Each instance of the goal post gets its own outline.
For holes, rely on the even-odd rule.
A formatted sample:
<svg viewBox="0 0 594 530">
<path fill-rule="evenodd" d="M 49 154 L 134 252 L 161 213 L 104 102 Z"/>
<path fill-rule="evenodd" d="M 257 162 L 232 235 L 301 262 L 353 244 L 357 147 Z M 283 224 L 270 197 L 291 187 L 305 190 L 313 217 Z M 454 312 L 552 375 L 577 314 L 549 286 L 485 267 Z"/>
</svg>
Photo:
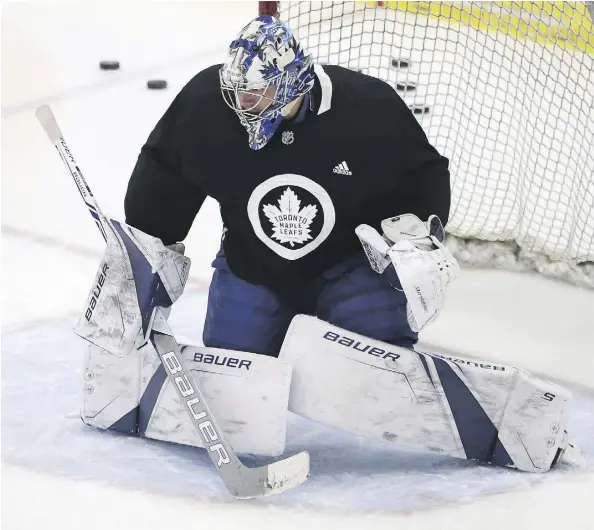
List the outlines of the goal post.
<svg viewBox="0 0 594 530">
<path fill-rule="evenodd" d="M 531 270 L 594 288 L 594 2 L 259 2 L 259 14 L 272 14 L 287 22 L 307 50 L 321 63 L 338 64 L 379 78 L 391 84 L 411 108 L 433 145 L 450 160 L 452 204 L 448 226 L 448 244 L 462 263 Z"/>
</svg>

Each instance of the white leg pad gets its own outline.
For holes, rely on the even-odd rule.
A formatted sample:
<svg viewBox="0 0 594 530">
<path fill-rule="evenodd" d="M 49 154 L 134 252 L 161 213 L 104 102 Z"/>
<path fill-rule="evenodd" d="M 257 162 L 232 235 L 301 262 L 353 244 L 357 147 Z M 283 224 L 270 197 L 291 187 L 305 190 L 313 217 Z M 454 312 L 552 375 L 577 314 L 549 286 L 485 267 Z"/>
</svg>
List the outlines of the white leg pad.
<svg viewBox="0 0 594 530">
<path fill-rule="evenodd" d="M 312 317 L 297 315 L 291 324 L 279 357 L 293 365 L 289 410 L 312 420 L 369 438 L 391 442 L 409 448 L 504 465 L 528 471 L 547 471 L 563 445 L 571 394 L 566 390 L 515 368 L 485 362 L 420 353 L 352 333 Z"/>
<path fill-rule="evenodd" d="M 291 376 L 291 366 L 274 358 L 244 352 L 193 346 L 182 346 L 182 354 L 195 380 L 200 384 L 206 398 L 224 431 L 237 452 L 269 456 L 277 456 L 283 453 L 285 447 L 288 400 Z M 119 358 L 93 345 L 89 346 L 85 366 L 85 388 L 81 416 L 86 424 L 103 429 L 110 429 L 160 440 L 203 447 L 201 439 L 196 433 L 172 386 L 166 379 L 164 370 L 152 346 L 149 342 L 125 358 Z"/>
<path fill-rule="evenodd" d="M 81 417 L 86 424 L 102 429 L 107 429 L 115 422 L 137 407 L 140 399 L 141 385 L 140 377 L 141 367 L 141 356 L 136 352 L 126 357 L 118 357 L 92 344 L 87 343 L 84 362 L 84 382 Z"/>
</svg>

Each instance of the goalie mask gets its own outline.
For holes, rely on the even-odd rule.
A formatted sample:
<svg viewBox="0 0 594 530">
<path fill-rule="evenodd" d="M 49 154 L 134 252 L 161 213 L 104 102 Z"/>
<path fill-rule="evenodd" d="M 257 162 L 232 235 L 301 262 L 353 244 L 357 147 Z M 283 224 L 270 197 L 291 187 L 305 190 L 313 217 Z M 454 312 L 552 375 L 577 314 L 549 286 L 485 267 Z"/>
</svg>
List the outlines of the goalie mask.
<svg viewBox="0 0 594 530">
<path fill-rule="evenodd" d="M 312 57 L 305 54 L 294 37 L 289 27 L 272 16 L 264 15 L 257 18 L 245 27 L 230 45 L 229 56 L 219 72 L 222 93 L 225 101 L 236 113 L 248 133 L 250 149 L 258 150 L 265 146 L 284 118 L 313 86 L 315 77 Z"/>
</svg>

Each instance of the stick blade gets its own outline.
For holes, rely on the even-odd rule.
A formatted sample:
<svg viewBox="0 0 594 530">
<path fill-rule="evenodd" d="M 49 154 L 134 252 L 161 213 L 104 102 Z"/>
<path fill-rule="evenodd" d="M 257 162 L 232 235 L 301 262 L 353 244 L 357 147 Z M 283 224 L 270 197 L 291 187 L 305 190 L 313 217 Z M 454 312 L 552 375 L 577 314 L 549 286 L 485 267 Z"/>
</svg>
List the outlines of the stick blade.
<svg viewBox="0 0 594 530">
<path fill-rule="evenodd" d="M 233 485 L 226 481 L 229 491 L 238 499 L 250 499 L 277 494 L 300 485 L 308 478 L 310 469 L 310 457 L 308 452 L 304 451 L 283 460 L 258 468 L 249 468 L 243 467 L 240 472 L 241 480 L 241 485 Z"/>
<path fill-rule="evenodd" d="M 274 463 L 268 466 L 268 486 L 269 490 L 268 495 L 275 494 L 300 485 L 308 478 L 310 469 L 310 455 L 306 450 L 291 457 Z"/>
<path fill-rule="evenodd" d="M 41 105 L 36 111 L 35 115 L 51 141 L 54 144 L 58 143 L 62 135 L 62 134 L 58 125 L 55 117 L 51 109 L 48 105 Z"/>
</svg>

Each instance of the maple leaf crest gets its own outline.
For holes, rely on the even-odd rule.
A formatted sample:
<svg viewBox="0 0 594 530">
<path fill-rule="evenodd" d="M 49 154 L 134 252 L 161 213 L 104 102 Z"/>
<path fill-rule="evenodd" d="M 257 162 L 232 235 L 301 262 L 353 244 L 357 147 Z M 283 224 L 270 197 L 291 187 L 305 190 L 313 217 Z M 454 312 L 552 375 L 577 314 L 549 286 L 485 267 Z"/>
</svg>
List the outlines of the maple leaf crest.
<svg viewBox="0 0 594 530">
<path fill-rule="evenodd" d="M 288 186 L 278 201 L 278 207 L 273 205 L 263 205 L 263 211 L 273 226 L 273 233 L 271 237 L 278 240 L 281 243 L 289 243 L 292 248 L 296 244 L 301 244 L 312 238 L 309 227 L 317 214 L 317 208 L 314 204 L 306 206 L 300 210 L 301 202 L 296 194 Z"/>
</svg>

